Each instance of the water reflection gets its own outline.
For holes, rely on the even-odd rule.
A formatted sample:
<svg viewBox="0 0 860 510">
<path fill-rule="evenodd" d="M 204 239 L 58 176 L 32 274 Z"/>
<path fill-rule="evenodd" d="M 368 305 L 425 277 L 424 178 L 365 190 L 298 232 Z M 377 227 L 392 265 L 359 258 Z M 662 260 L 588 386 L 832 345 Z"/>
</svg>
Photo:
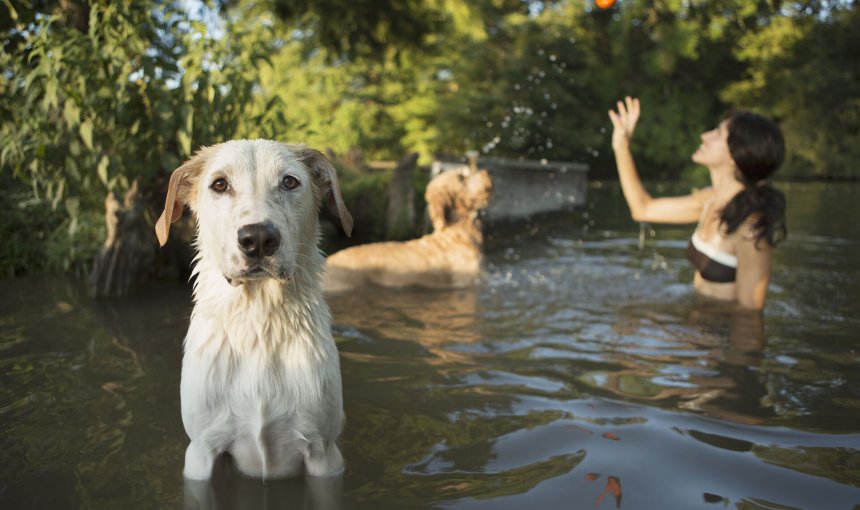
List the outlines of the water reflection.
<svg viewBox="0 0 860 510">
<path fill-rule="evenodd" d="M 287 509 L 306 510 L 339 510 L 343 508 L 342 495 L 342 477 L 330 478 L 318 478 L 310 477 L 285 480 L 270 480 L 264 481 L 243 476 L 237 471 L 228 457 L 221 457 L 213 469 L 213 478 L 207 481 L 184 480 L 183 510 L 282 510 Z"/>
<path fill-rule="evenodd" d="M 690 305 L 682 304 L 625 306 L 617 317 L 613 332 L 624 339 L 612 346 L 613 359 L 621 366 L 613 370 L 592 372 L 584 380 L 619 397 L 659 403 L 740 423 L 764 423 L 775 415 L 764 403 L 767 390 L 760 368 L 766 341 L 763 316 L 730 305 L 701 300 Z"/>
<path fill-rule="evenodd" d="M 763 317 L 694 299 L 684 249 L 689 231 L 660 231 L 649 242 L 667 264 L 654 266 L 655 254 L 637 249 L 637 231 L 626 210 L 601 209 L 600 194 L 593 193 L 594 228 L 584 233 L 580 225 L 547 225 L 521 237 L 497 235 L 488 281 L 480 288 L 458 291 L 377 290 L 330 299 L 342 367 L 347 423 L 340 443 L 348 466 L 342 481 L 318 494 L 303 480 L 263 483 L 236 475 L 227 465 L 213 484 L 184 484 L 181 473 L 186 438 L 179 413 L 180 348 L 192 302 L 187 287 L 161 286 L 124 300 L 96 304 L 67 280 L 0 282 L 0 508 L 281 508 L 325 506 L 381 509 L 422 508 L 852 508 L 860 499 L 860 375 L 857 350 L 860 239 L 835 240 L 849 231 L 828 225 L 856 203 L 857 188 L 839 186 L 846 199 L 821 201 L 832 208 L 811 227 L 798 205 L 807 188 L 790 197 L 792 236 L 777 252 L 773 290 Z M 619 194 L 601 203 L 624 208 Z"/>
<path fill-rule="evenodd" d="M 704 412 L 711 416 L 735 422 L 752 424 L 763 423 L 773 417 L 773 412 L 763 404 L 768 392 L 760 370 L 766 341 L 763 317 L 759 313 L 710 304 L 703 304 L 691 310 L 687 321 L 694 326 L 720 331 L 725 339 L 724 346 L 711 352 L 704 363 L 710 372 L 695 374 L 690 380 L 699 387 L 701 393 L 681 405 L 682 409 Z"/>
<path fill-rule="evenodd" d="M 335 331 L 344 363 L 347 415 L 351 417 L 344 438 L 344 451 L 349 463 L 345 488 L 353 501 L 385 507 L 393 493 L 401 504 L 468 502 L 467 507 L 513 507 L 529 495 L 550 505 L 571 499 L 592 506 L 649 505 L 666 499 L 641 484 L 643 475 L 634 468 L 648 452 L 661 451 L 675 459 L 693 452 L 712 467 L 692 468 L 685 477 L 673 467 L 673 476 L 697 487 L 703 478 L 722 478 L 738 460 L 720 455 L 753 453 L 762 461 L 790 470 L 781 457 L 821 463 L 816 448 L 826 457 L 852 463 L 858 449 L 848 447 L 846 457 L 838 457 L 830 446 L 810 446 L 819 440 L 786 438 L 781 447 L 736 428 L 741 425 L 767 425 L 776 419 L 773 377 L 768 362 L 778 350 L 768 346 L 764 316 L 720 303 L 696 300 L 691 294 L 649 302 L 630 300 L 618 306 L 618 285 L 589 286 L 589 277 L 605 279 L 612 270 L 586 271 L 587 257 L 559 250 L 566 247 L 554 239 L 552 260 L 544 259 L 540 247 L 532 247 L 527 259 L 495 264 L 511 278 L 491 280 L 479 289 L 456 291 L 379 290 L 369 295 L 341 295 L 330 300 L 337 326 Z M 748 504 L 752 500 L 733 489 L 732 484 L 711 484 L 712 492 L 698 492 L 697 501 Z M 683 426 L 678 410 L 732 423 L 735 428 L 710 428 L 699 423 Z M 755 477 L 760 488 L 750 490 L 766 502 L 782 501 L 774 484 Z M 564 265 L 576 262 L 580 278 L 572 285 L 564 285 Z M 648 404 L 649 408 L 639 410 L 611 405 L 603 398 Z M 838 480 L 832 468 L 809 468 L 803 473 Z M 745 462 L 746 473 L 777 476 L 754 462 Z M 655 413 L 654 406 L 669 410 L 673 426 Z M 586 296 L 576 294 L 582 288 L 592 291 Z"/>
</svg>

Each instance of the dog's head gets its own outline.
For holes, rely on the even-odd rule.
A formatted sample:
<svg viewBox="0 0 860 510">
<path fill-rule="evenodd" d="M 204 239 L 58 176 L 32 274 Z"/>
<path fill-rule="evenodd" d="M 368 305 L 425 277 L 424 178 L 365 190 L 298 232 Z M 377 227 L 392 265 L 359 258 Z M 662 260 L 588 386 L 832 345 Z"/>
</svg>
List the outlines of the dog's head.
<svg viewBox="0 0 860 510">
<path fill-rule="evenodd" d="M 432 179 L 426 188 L 425 195 L 431 221 L 435 231 L 461 221 L 474 219 L 476 212 L 489 206 L 492 195 L 492 181 L 487 170 L 471 171 L 465 164 L 462 169 L 454 169 L 446 171 Z"/>
<path fill-rule="evenodd" d="M 164 210 L 156 225 L 156 233 L 162 246 L 167 242 L 170 224 L 181 217 L 183 204 L 189 206 L 196 216 L 198 234 L 197 247 L 235 286 L 247 281 L 269 278 L 287 281 L 302 261 L 302 249 L 316 244 L 319 208 L 324 200 L 339 219 L 347 235 L 351 234 L 352 219 L 342 200 L 334 168 L 320 152 L 301 145 L 290 145 L 264 140 L 236 140 L 204 148 L 173 172 L 170 181 Z"/>
</svg>

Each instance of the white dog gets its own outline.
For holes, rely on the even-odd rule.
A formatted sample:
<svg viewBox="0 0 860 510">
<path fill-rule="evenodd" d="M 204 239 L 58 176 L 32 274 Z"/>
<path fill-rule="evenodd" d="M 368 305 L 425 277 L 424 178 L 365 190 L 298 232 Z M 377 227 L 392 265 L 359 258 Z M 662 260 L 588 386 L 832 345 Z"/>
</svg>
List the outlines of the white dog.
<svg viewBox="0 0 860 510">
<path fill-rule="evenodd" d="M 183 204 L 189 205 L 197 221 L 194 309 L 185 341 L 181 383 L 182 420 L 191 441 L 186 451 L 184 477 L 194 480 L 209 480 L 216 457 L 228 452 L 241 473 L 265 479 L 290 477 L 304 473 L 314 476 L 334 476 L 343 471 L 343 460 L 336 444 L 343 422 L 341 375 L 337 350 L 330 331 L 331 316 L 320 289 L 320 273 L 324 259 L 318 248 L 318 209 L 326 200 L 349 235 L 353 221 L 342 201 L 335 171 L 322 154 L 310 148 L 262 140 L 236 140 L 203 149 L 172 173 L 164 211 L 155 228 L 161 246 L 167 241 L 170 223 L 180 218 Z"/>
</svg>

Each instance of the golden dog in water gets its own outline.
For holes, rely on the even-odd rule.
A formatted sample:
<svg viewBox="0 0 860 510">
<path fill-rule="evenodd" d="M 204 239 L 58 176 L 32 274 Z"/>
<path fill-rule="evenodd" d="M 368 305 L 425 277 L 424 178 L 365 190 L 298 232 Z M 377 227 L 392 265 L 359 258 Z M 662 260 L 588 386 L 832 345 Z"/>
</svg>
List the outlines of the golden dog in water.
<svg viewBox="0 0 860 510">
<path fill-rule="evenodd" d="M 352 247 L 333 254 L 327 259 L 324 286 L 325 292 L 339 292 L 367 285 L 394 287 L 417 286 L 436 288 L 466 287 L 472 285 L 480 278 L 483 258 L 482 250 L 483 238 L 477 212 L 489 205 L 492 189 L 492 182 L 487 170 L 471 171 L 465 165 L 462 170 L 449 170 L 436 177 L 428 184 L 425 195 L 434 232 L 418 239 L 402 242 L 373 243 Z"/>
</svg>

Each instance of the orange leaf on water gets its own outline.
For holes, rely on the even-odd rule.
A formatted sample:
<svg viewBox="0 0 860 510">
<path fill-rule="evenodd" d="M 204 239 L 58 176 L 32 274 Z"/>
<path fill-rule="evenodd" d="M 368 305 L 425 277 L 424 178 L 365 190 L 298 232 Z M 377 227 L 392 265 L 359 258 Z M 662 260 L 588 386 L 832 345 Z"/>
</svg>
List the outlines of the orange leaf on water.
<svg viewBox="0 0 860 510">
<path fill-rule="evenodd" d="M 606 486 L 606 490 L 613 494 L 620 504 L 620 499 L 622 495 L 620 483 L 620 478 L 613 476 L 609 476 L 608 481 Z"/>
<path fill-rule="evenodd" d="M 612 494 L 616 500 L 616 507 L 620 509 L 622 496 L 620 480 L 617 476 L 609 476 L 607 483 L 604 489 L 598 497 L 597 497 L 595 506 L 599 507 L 607 493 Z"/>
</svg>

